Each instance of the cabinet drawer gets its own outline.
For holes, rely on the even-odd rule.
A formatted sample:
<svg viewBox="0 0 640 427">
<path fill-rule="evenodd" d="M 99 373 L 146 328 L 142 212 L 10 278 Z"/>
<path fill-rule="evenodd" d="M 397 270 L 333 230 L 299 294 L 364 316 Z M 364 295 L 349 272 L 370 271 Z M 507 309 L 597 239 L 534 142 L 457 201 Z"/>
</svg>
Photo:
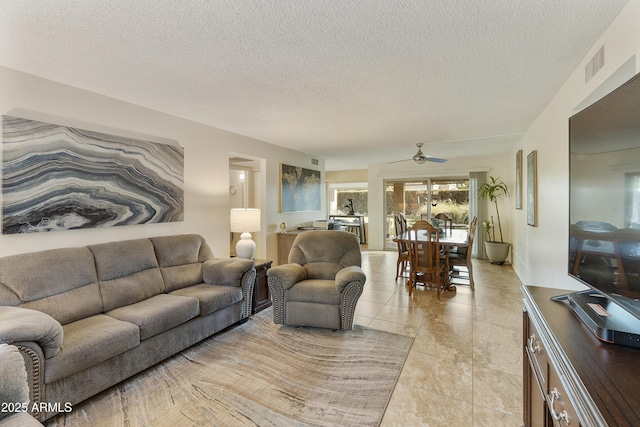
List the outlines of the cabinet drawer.
<svg viewBox="0 0 640 427">
<path fill-rule="evenodd" d="M 526 351 L 530 359 L 533 369 L 543 391 L 544 390 L 548 390 L 547 386 L 548 366 L 548 358 L 547 351 L 543 342 L 540 338 L 540 334 L 527 316 L 527 326 L 526 330 L 527 332 L 525 346 L 526 344 Z"/>
<path fill-rule="evenodd" d="M 578 417 L 573 406 L 570 401 L 565 389 L 561 382 L 558 374 L 554 369 L 550 369 L 549 376 L 549 384 L 547 396 L 547 406 L 551 416 L 554 421 L 553 425 L 557 427 L 572 426 L 578 426 L 580 425 Z"/>
</svg>

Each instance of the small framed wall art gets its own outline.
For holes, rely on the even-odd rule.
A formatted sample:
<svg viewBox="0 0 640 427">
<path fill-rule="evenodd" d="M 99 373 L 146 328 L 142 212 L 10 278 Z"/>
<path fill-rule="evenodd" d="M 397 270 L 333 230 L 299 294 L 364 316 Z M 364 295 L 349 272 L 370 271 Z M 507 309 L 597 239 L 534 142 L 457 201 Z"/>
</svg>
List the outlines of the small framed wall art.
<svg viewBox="0 0 640 427">
<path fill-rule="evenodd" d="M 534 227 L 537 227 L 537 150 L 533 150 L 527 157 L 527 224 Z"/>
<path fill-rule="evenodd" d="M 522 167 L 523 155 L 522 150 L 518 150 L 516 154 L 516 169 L 515 167 L 516 175 L 515 200 L 515 208 L 522 211 L 522 180 L 523 176 Z"/>
</svg>

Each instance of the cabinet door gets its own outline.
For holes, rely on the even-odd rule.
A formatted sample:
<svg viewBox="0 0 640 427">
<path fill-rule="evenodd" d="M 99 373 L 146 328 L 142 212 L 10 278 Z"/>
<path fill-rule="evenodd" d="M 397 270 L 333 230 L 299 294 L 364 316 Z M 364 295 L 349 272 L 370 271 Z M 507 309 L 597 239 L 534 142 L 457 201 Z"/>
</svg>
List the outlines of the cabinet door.
<svg viewBox="0 0 640 427">
<path fill-rule="evenodd" d="M 525 377 L 524 379 L 525 405 L 524 417 L 525 427 L 550 427 L 551 425 L 547 423 L 548 413 L 546 406 L 545 397 L 531 359 L 526 349 L 524 358 L 526 366 Z"/>
<path fill-rule="evenodd" d="M 579 420 L 571 403 L 568 398 L 565 390 L 555 369 L 550 369 L 549 376 L 549 391 L 547 398 L 549 413 L 554 422 L 553 426 L 559 427 L 572 426 L 580 426 Z"/>
</svg>

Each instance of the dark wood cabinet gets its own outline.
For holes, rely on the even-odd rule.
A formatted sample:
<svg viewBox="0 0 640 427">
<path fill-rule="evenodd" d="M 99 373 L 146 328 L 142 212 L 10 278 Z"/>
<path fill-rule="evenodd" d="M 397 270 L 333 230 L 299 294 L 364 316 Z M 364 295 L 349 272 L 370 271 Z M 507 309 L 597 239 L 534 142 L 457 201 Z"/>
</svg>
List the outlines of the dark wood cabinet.
<svg viewBox="0 0 640 427">
<path fill-rule="evenodd" d="M 525 426 L 529 427 L 538 426 L 545 426 L 549 425 L 547 420 L 548 416 L 548 412 L 546 402 L 546 395 L 548 372 L 548 364 L 545 347 L 540 341 L 539 334 L 529 320 L 525 311 L 523 329 L 523 335 L 524 361 L 523 365 L 524 373 L 524 390 L 523 390 L 525 406 L 524 407 Z"/>
<path fill-rule="evenodd" d="M 270 261 L 255 259 L 256 267 L 256 277 L 253 294 L 252 315 L 272 305 L 271 297 L 267 281 L 267 271 L 271 266 L 273 261 Z"/>
<path fill-rule="evenodd" d="M 523 331 L 523 371 L 524 421 L 525 427 L 571 427 L 640 426 L 640 393 L 636 392 L 640 379 L 640 350 L 633 348 L 601 342 L 591 332 L 572 312 L 567 303 L 554 301 L 549 298 L 568 292 L 559 289 L 523 286 L 524 300 Z"/>
</svg>

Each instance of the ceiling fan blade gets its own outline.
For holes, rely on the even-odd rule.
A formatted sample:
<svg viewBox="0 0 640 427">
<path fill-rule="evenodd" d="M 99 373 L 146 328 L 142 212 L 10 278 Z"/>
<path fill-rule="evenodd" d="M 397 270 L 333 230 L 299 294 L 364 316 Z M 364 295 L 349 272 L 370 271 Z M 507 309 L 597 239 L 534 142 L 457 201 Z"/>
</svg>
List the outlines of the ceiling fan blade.
<svg viewBox="0 0 640 427">
<path fill-rule="evenodd" d="M 427 156 L 426 159 L 427 161 L 441 163 L 447 162 L 447 159 L 438 158 Z"/>
<path fill-rule="evenodd" d="M 403 159 L 405 160 L 401 160 L 395 161 L 387 162 L 387 164 L 396 163 L 404 162 L 408 161 L 412 161 L 414 159 Z"/>
</svg>

